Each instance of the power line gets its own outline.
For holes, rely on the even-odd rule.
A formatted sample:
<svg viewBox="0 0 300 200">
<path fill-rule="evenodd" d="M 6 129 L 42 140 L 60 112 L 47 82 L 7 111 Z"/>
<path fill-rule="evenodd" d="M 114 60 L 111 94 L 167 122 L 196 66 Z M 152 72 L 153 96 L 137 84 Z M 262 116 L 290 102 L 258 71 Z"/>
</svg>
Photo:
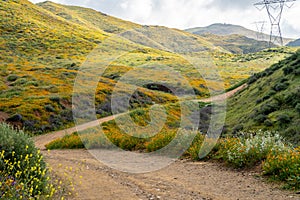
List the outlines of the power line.
<svg viewBox="0 0 300 200">
<path fill-rule="evenodd" d="M 257 31 L 257 35 L 256 33 L 257 37 L 257 40 L 262 41 L 266 40 L 265 39 L 264 31 L 265 29 L 265 24 L 268 22 L 266 21 L 257 21 L 252 23 L 255 24 Z"/>
<path fill-rule="evenodd" d="M 254 5 L 257 9 L 261 10 L 266 9 L 268 14 L 271 25 L 270 42 L 269 40 L 270 46 L 272 43 L 276 44 L 283 45 L 283 41 L 281 29 L 280 24 L 284 7 L 291 8 L 296 0 L 263 0 L 263 1 L 255 3 Z"/>
</svg>

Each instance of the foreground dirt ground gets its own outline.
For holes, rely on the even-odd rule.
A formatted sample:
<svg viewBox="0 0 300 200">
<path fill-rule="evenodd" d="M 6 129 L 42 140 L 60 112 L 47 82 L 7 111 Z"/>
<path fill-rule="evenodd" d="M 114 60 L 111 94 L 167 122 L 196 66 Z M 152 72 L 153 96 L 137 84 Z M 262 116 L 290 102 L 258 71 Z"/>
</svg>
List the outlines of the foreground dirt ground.
<svg viewBox="0 0 300 200">
<path fill-rule="evenodd" d="M 290 192 L 280 190 L 278 185 L 273 185 L 266 182 L 254 172 L 249 171 L 245 172 L 235 171 L 226 167 L 221 164 L 209 162 L 194 162 L 186 160 L 178 160 L 173 164 L 159 171 L 143 174 L 130 174 L 114 170 L 102 164 L 90 155 L 88 151 L 84 150 L 61 150 L 57 151 L 43 151 L 46 160 L 57 174 L 65 179 L 66 184 L 70 183 L 74 185 L 73 195 L 68 199 L 97 200 L 133 200 L 137 199 L 148 200 L 156 200 L 160 199 L 175 200 L 248 200 L 289 200 L 300 199 L 300 195 Z M 124 155 L 123 159 L 127 159 Z"/>
</svg>

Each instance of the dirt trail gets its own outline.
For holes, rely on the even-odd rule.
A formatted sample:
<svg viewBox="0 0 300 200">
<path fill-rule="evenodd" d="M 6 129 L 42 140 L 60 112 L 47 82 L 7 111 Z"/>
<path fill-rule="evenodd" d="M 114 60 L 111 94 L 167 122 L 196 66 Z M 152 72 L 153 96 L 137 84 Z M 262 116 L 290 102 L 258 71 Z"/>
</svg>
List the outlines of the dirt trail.
<svg viewBox="0 0 300 200">
<path fill-rule="evenodd" d="M 76 131 L 75 127 L 54 133 L 41 136 L 35 138 L 35 143 L 42 151 L 46 160 L 58 175 L 67 179 L 71 179 L 75 189 L 72 196 L 68 199 L 93 200 L 133 200 L 137 199 L 154 200 L 164 199 L 181 200 L 235 200 L 239 199 L 244 200 L 275 200 L 300 199 L 300 196 L 289 192 L 280 190 L 277 186 L 265 183 L 259 176 L 257 172 L 240 172 L 229 169 L 217 163 L 205 162 L 193 162 L 185 160 L 179 160 L 167 167 L 159 171 L 142 174 L 130 174 L 114 170 L 103 164 L 96 159 L 86 150 L 60 150 L 48 152 L 44 150 L 44 145 L 53 140 Z M 77 127 L 80 131 L 97 125 L 104 122 L 112 120 L 116 116 L 111 116 Z M 242 86 L 233 91 L 209 99 L 201 100 L 206 102 L 213 101 L 217 101 L 231 96 L 246 86 Z M 105 155 L 111 153 L 107 150 L 102 150 Z M 129 156 L 123 155 L 121 159 L 126 160 Z"/>
<path fill-rule="evenodd" d="M 45 145 L 50 142 L 56 139 L 61 138 L 65 136 L 73 133 L 77 131 L 82 131 L 96 126 L 102 123 L 110 121 L 123 114 L 120 114 L 118 115 L 111 116 L 94 121 L 75 127 L 55 132 L 39 136 L 38 136 L 34 138 L 36 146 L 41 149 L 45 149 Z M 209 98 L 197 100 L 198 101 L 204 102 L 206 103 L 210 102 L 223 100 L 228 98 L 232 96 L 239 91 L 243 89 L 248 86 L 245 84 L 231 91 L 224 94 L 223 94 Z"/>
<path fill-rule="evenodd" d="M 193 162 L 186 160 L 178 160 L 173 164 L 159 171 L 143 174 L 129 174 L 114 170 L 102 164 L 91 156 L 87 150 L 60 150 L 58 151 L 44 152 L 45 157 L 50 165 L 54 168 L 56 173 L 65 174 L 65 176 L 73 177 L 74 188 L 77 194 L 69 199 L 104 200 L 157 200 L 161 199 L 174 200 L 276 200 L 290 200 L 300 199 L 300 196 L 289 192 L 280 190 L 277 186 L 266 183 L 258 176 L 257 172 L 246 171 L 240 172 L 229 169 L 221 164 L 208 162 Z M 66 167 L 72 167 L 72 171 L 66 169 Z M 80 180 L 83 183 L 79 184 Z"/>
<path fill-rule="evenodd" d="M 243 89 L 247 87 L 247 84 L 245 84 L 235 89 L 223 94 L 208 98 L 199 100 L 199 101 L 207 103 L 217 101 L 221 101 L 226 99 L 232 96 Z"/>
<path fill-rule="evenodd" d="M 78 131 L 82 131 L 96 126 L 105 122 L 112 121 L 110 120 L 116 119 L 114 118 L 120 115 L 113 115 L 115 116 L 111 116 L 94 121 L 88 123 L 75 127 L 59 131 L 43 135 L 38 136 L 34 138 L 35 144 L 39 149 L 45 149 L 45 145 L 52 141 L 63 137 L 66 135 L 68 135 Z"/>
</svg>

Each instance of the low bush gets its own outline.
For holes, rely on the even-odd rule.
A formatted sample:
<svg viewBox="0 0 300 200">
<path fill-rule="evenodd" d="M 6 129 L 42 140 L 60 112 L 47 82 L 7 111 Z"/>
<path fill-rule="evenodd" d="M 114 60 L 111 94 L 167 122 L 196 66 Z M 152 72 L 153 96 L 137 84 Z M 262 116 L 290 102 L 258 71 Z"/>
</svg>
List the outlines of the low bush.
<svg viewBox="0 0 300 200">
<path fill-rule="evenodd" d="M 16 80 L 20 77 L 14 74 L 12 74 L 7 77 L 7 81 L 12 82 L 16 81 Z"/>
<path fill-rule="evenodd" d="M 205 135 L 201 134 L 197 134 L 191 145 L 187 151 L 186 151 L 185 155 L 193 159 L 194 160 L 200 160 L 199 153 L 201 148 L 203 144 L 204 138 L 205 140 Z M 216 151 L 214 151 L 207 157 L 211 157 L 209 156 L 211 155 Z M 218 148 L 216 147 L 213 149 L 215 150 Z"/>
<path fill-rule="evenodd" d="M 0 124 L 0 199 L 38 199 L 42 197 L 50 198 L 54 195 L 55 191 L 54 187 L 49 182 L 48 172 L 42 155 L 35 147 L 33 141 L 22 131 L 16 131 L 8 125 L 4 124 Z"/>
<path fill-rule="evenodd" d="M 147 143 L 146 144 L 146 148 L 148 152 L 152 152 L 161 149 L 169 144 L 174 138 L 176 134 L 176 131 L 169 131 L 158 134 L 154 137 Z"/>
<path fill-rule="evenodd" d="M 263 114 L 259 114 L 257 117 L 256 116 L 254 120 L 258 122 L 258 123 L 262 123 L 266 121 L 267 120 L 267 116 Z"/>
<path fill-rule="evenodd" d="M 285 90 L 289 87 L 289 83 L 285 83 L 287 82 L 283 83 L 277 83 L 273 88 L 273 90 L 277 91 L 277 92 Z"/>
<path fill-rule="evenodd" d="M 72 133 L 74 134 L 64 136 L 63 138 L 55 140 L 46 145 L 46 148 L 51 150 L 54 149 L 79 149 L 84 148 L 84 146 L 78 134 L 76 133 Z"/>
<path fill-rule="evenodd" d="M 282 126 L 285 125 L 286 125 L 291 122 L 291 117 L 289 115 L 285 114 L 282 114 L 278 116 L 277 119 L 281 126 L 282 124 Z"/>
<path fill-rule="evenodd" d="M 285 145 L 283 139 L 279 134 L 275 133 L 258 131 L 257 133 L 252 133 L 248 134 L 242 133 L 242 137 L 236 138 L 229 138 L 221 140 L 219 150 L 217 153 L 217 156 L 222 159 L 229 164 L 233 166 L 238 168 L 251 167 L 262 161 L 266 159 L 271 152 L 278 151 L 285 149 Z"/>
<path fill-rule="evenodd" d="M 282 181 L 286 182 L 286 186 L 287 188 L 296 190 L 300 189 L 300 147 L 299 147 L 295 149 L 291 149 L 283 151 L 274 151 L 272 152 L 268 155 L 266 160 L 263 165 L 264 174 L 272 177 L 273 179 Z"/>
<path fill-rule="evenodd" d="M 261 114 L 267 115 L 278 110 L 279 108 L 276 102 L 269 102 L 271 103 L 267 103 L 263 105 L 262 105 L 259 111 L 260 115 Z"/>
<path fill-rule="evenodd" d="M 52 105 L 48 104 L 49 105 L 45 105 L 45 110 L 48 112 L 55 112 L 55 109 Z"/>
<path fill-rule="evenodd" d="M 300 103 L 298 103 L 295 108 L 298 113 L 300 114 Z"/>
</svg>

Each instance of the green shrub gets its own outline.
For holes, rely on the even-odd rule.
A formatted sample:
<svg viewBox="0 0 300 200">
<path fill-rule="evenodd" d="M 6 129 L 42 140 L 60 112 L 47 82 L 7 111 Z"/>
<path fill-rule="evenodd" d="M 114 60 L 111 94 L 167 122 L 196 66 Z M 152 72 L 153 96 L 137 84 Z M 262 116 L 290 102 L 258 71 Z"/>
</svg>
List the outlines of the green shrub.
<svg viewBox="0 0 300 200">
<path fill-rule="evenodd" d="M 300 114 L 300 103 L 298 103 L 295 108 L 298 113 Z"/>
<path fill-rule="evenodd" d="M 243 133 L 244 137 L 236 138 L 227 138 L 220 142 L 219 152 L 217 152 L 217 156 L 236 168 L 251 167 L 260 162 L 266 159 L 269 154 L 274 151 L 280 151 L 286 148 L 282 138 L 279 134 L 275 133 L 258 131 L 257 133 Z"/>
<path fill-rule="evenodd" d="M 261 106 L 261 110 L 260 108 L 259 112 L 261 114 L 267 115 L 278 110 L 279 108 L 277 104 L 278 103 L 272 102 L 271 103 L 267 103 Z"/>
<path fill-rule="evenodd" d="M 291 122 L 291 117 L 290 116 L 286 114 L 281 114 L 283 115 L 279 115 L 277 118 L 277 119 L 280 124 L 281 125 L 285 125 Z"/>
<path fill-rule="evenodd" d="M 21 78 L 17 80 L 12 84 L 15 86 L 17 86 L 25 84 L 28 80 L 25 78 Z"/>
<path fill-rule="evenodd" d="M 152 152 L 161 149 L 169 144 L 174 138 L 176 134 L 176 131 L 167 131 L 159 134 L 154 137 L 147 143 L 146 144 L 146 148 L 148 152 Z"/>
<path fill-rule="evenodd" d="M 245 128 L 244 127 L 242 124 L 239 124 L 237 125 L 233 128 L 233 133 L 236 134 Z"/>
<path fill-rule="evenodd" d="M 200 159 L 199 156 L 200 148 L 202 147 L 204 139 L 205 139 L 205 136 L 201 134 L 197 134 L 193 141 L 193 142 L 189 149 L 187 150 L 186 155 L 194 160 L 198 160 Z"/>
<path fill-rule="evenodd" d="M 287 183 L 286 187 L 292 189 L 296 190 L 300 189 L 300 147 L 299 147 L 295 149 L 290 149 L 283 151 L 274 151 L 269 154 L 266 160 L 263 165 L 264 174 L 267 175 L 271 176 L 273 179 L 283 181 Z"/>
<path fill-rule="evenodd" d="M 36 81 L 29 81 L 24 85 L 27 86 L 33 86 L 38 87 L 39 85 L 40 84 Z"/>
<path fill-rule="evenodd" d="M 286 90 L 288 88 L 289 84 L 290 83 L 285 83 L 287 82 L 283 83 L 279 83 L 274 86 L 273 89 L 278 92 L 281 91 Z"/>
<path fill-rule="evenodd" d="M 268 119 L 264 121 L 264 125 L 268 127 L 269 127 L 273 126 L 273 122 L 270 120 Z"/>
<path fill-rule="evenodd" d="M 59 103 L 60 103 L 60 97 L 56 96 L 51 96 L 49 99 L 54 102 Z"/>
<path fill-rule="evenodd" d="M 12 82 L 16 81 L 16 80 L 20 77 L 14 74 L 12 74 L 7 77 L 7 81 Z"/>
<path fill-rule="evenodd" d="M 46 107 L 45 108 L 47 112 L 55 112 L 55 108 L 53 108 L 53 106 L 49 104 L 44 106 Z"/>
<path fill-rule="evenodd" d="M 263 114 L 258 115 L 257 118 L 256 116 L 254 120 L 258 122 L 258 123 L 262 123 L 266 121 L 267 120 L 267 116 Z"/>
<path fill-rule="evenodd" d="M 54 149 L 80 149 L 84 148 L 84 146 L 80 138 L 77 133 L 72 133 L 74 134 L 64 136 L 63 138 L 55 140 L 51 142 L 46 145 L 46 148 L 51 150 Z"/>
<path fill-rule="evenodd" d="M 31 199 L 37 199 L 42 196 L 46 196 L 50 197 L 54 194 L 55 190 L 52 185 L 48 183 L 49 178 L 48 178 L 46 165 L 40 152 L 36 149 L 32 140 L 22 131 L 16 131 L 12 129 L 9 125 L 4 124 L 0 124 L 0 188 L 2 193 L 0 193 L 0 198 L 9 199 L 16 198 Z"/>
</svg>

